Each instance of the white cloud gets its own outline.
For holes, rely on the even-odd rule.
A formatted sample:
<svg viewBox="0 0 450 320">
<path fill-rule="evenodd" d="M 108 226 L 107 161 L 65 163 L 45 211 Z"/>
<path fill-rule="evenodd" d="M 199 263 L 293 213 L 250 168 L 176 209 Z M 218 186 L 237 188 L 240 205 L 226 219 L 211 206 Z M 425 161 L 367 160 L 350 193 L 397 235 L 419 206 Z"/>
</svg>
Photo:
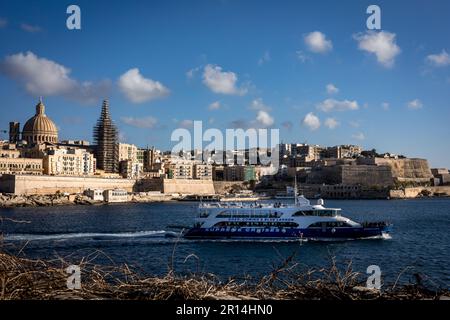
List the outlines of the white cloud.
<svg viewBox="0 0 450 320">
<path fill-rule="evenodd" d="M 118 83 L 119 88 L 131 102 L 136 103 L 141 103 L 155 99 L 167 96 L 170 92 L 162 83 L 149 79 L 143 77 L 138 68 L 132 68 L 120 76 Z"/>
<path fill-rule="evenodd" d="M 336 127 L 340 125 L 340 124 L 336 119 L 332 118 L 327 118 L 324 123 L 324 125 L 330 129 L 335 129 Z"/>
<path fill-rule="evenodd" d="M 334 84 L 330 83 L 331 84 L 327 84 L 326 89 L 327 93 L 330 94 L 335 94 L 339 92 L 339 90 Z"/>
<path fill-rule="evenodd" d="M 197 68 L 193 68 L 186 72 L 186 76 L 188 79 L 192 79 L 201 68 L 202 67 L 195 67 Z"/>
<path fill-rule="evenodd" d="M 42 31 L 42 28 L 40 26 L 27 24 L 26 23 L 22 23 L 21 25 L 21 29 L 27 32 L 32 33 L 36 33 Z"/>
<path fill-rule="evenodd" d="M 423 103 L 418 99 L 415 99 L 407 103 L 407 107 L 410 109 L 414 110 L 421 109 L 423 107 Z"/>
<path fill-rule="evenodd" d="M 356 110 L 359 109 L 359 105 L 358 105 L 357 101 L 342 100 L 342 101 L 337 100 L 333 99 L 327 99 L 322 102 L 318 104 L 317 103 L 317 108 L 325 112 L 336 111 Z"/>
<path fill-rule="evenodd" d="M 71 70 L 64 66 L 45 58 L 40 58 L 31 52 L 27 52 L 26 54 L 20 53 L 6 57 L 2 64 L 2 71 L 6 74 L 22 82 L 28 92 L 34 95 L 43 95 L 45 96 L 56 95 L 70 91 L 70 89 L 76 85 L 76 81 L 70 78 L 70 74 Z"/>
<path fill-rule="evenodd" d="M 148 117 L 141 118 L 127 117 L 122 117 L 121 120 L 128 125 L 140 128 L 146 128 L 148 129 L 155 128 L 158 122 L 156 118 L 150 116 Z"/>
<path fill-rule="evenodd" d="M 320 119 L 315 115 L 311 112 L 305 116 L 303 120 L 303 124 L 311 130 L 317 130 L 320 126 Z"/>
<path fill-rule="evenodd" d="M 333 48 L 331 40 L 327 40 L 325 34 L 319 31 L 315 31 L 308 34 L 304 37 L 304 41 L 310 51 L 317 53 L 324 53 L 329 51 Z"/>
<path fill-rule="evenodd" d="M 426 61 L 430 64 L 434 66 L 439 67 L 449 66 L 450 64 L 450 57 L 448 53 L 444 50 L 441 50 L 443 51 L 439 54 L 431 54 L 426 57 Z"/>
<path fill-rule="evenodd" d="M 193 78 L 195 73 L 194 69 L 190 69 L 190 70 L 186 72 L 186 77 L 190 79 L 191 79 Z"/>
<path fill-rule="evenodd" d="M 272 108 L 264 104 L 263 100 L 260 98 L 256 98 L 258 99 L 255 99 L 251 102 L 250 109 L 259 111 L 257 110 L 270 111 L 271 109 Z"/>
<path fill-rule="evenodd" d="M 275 121 L 268 111 L 262 110 L 258 110 L 256 117 L 254 120 L 242 119 L 238 119 L 231 122 L 230 125 L 233 128 L 240 128 L 244 129 L 253 128 L 266 128 L 271 127 L 274 123 Z"/>
<path fill-rule="evenodd" d="M 396 35 L 397 34 L 383 31 L 378 32 L 368 31 L 365 33 L 361 33 L 354 35 L 354 39 L 358 41 L 358 47 L 359 49 L 376 55 L 378 62 L 385 67 L 389 68 L 393 66 L 395 62 L 396 57 L 401 51 L 400 47 L 396 43 Z"/>
<path fill-rule="evenodd" d="M 238 76 L 233 72 L 230 71 L 226 72 L 221 70 L 223 69 L 219 66 L 209 64 L 205 66 L 203 76 L 203 83 L 211 90 L 216 93 L 226 94 L 233 95 L 243 95 L 248 91 L 244 88 L 237 88 Z"/>
<path fill-rule="evenodd" d="M 365 135 L 361 132 L 353 135 L 352 134 L 352 138 L 357 139 L 355 140 L 359 140 L 361 141 L 365 139 Z"/>
<path fill-rule="evenodd" d="M 178 122 L 179 127 L 183 128 L 188 129 L 192 128 L 194 123 L 193 120 L 185 119 L 186 120 L 182 120 Z"/>
<path fill-rule="evenodd" d="M 19 53 L 7 56 L 0 64 L 0 72 L 17 81 L 31 96 L 62 96 L 68 99 L 79 101 L 88 104 L 97 104 L 103 97 L 107 96 L 111 85 L 109 80 L 105 80 L 97 83 L 93 83 L 88 81 L 80 82 L 70 77 L 71 70 L 68 68 L 49 59 L 39 57 L 30 51 L 26 53 Z"/>
<path fill-rule="evenodd" d="M 262 65 L 270 61 L 271 59 L 270 52 L 266 51 L 263 55 L 258 61 L 258 65 Z"/>
<path fill-rule="evenodd" d="M 212 103 L 208 106 L 208 109 L 212 111 L 213 110 L 219 110 L 222 106 L 220 102 L 221 101 L 216 101 Z"/>
<path fill-rule="evenodd" d="M 264 127 L 268 127 L 272 126 L 274 122 L 274 118 L 270 116 L 271 115 L 267 112 L 262 110 L 259 110 L 257 114 L 256 121 Z"/>
<path fill-rule="evenodd" d="M 297 59 L 303 63 L 308 62 L 306 61 L 310 60 L 310 57 L 303 52 L 304 51 L 298 50 L 300 51 L 296 51 L 296 53 Z"/>
<path fill-rule="evenodd" d="M 381 105 L 381 106 L 383 109 L 384 110 L 389 110 L 390 106 L 390 104 L 386 102 L 383 102 Z"/>
</svg>

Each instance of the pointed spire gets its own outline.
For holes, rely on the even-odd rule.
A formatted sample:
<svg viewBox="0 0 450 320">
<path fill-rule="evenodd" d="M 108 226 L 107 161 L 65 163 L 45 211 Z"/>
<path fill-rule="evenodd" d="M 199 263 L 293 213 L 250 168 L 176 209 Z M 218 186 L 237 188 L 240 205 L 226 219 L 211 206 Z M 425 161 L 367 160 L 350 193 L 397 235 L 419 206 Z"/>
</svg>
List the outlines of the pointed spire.
<svg viewBox="0 0 450 320">
<path fill-rule="evenodd" d="M 118 141 L 118 133 L 117 129 L 110 116 L 109 111 L 109 103 L 107 99 L 102 102 L 101 114 L 94 129 L 94 142 L 97 147 L 96 148 L 97 167 L 100 169 L 105 170 L 105 172 L 112 173 L 117 172 L 118 168 L 117 167 L 118 163 L 116 163 L 115 156 L 115 147 Z"/>
<path fill-rule="evenodd" d="M 109 114 L 109 101 L 106 99 L 104 99 L 102 105 L 101 118 L 104 119 L 109 119 L 110 115 Z"/>
</svg>

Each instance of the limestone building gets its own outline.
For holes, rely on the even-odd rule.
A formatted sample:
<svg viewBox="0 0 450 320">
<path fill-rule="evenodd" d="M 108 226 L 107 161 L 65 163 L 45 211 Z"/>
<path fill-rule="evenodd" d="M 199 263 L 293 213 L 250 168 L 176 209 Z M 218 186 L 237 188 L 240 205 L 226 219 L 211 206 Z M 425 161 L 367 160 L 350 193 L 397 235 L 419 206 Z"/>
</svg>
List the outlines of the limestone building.
<svg viewBox="0 0 450 320">
<path fill-rule="evenodd" d="M 141 177 L 143 170 L 143 164 L 138 162 L 134 162 L 131 160 L 123 160 L 119 162 L 119 172 L 122 177 L 128 179 L 138 179 Z"/>
<path fill-rule="evenodd" d="M 194 165 L 192 161 L 175 161 L 173 162 L 167 163 L 165 164 L 167 175 L 169 179 L 193 179 L 193 173 Z"/>
<path fill-rule="evenodd" d="M 43 171 L 43 163 L 42 159 L 16 158 L 18 157 L 2 157 L 0 160 L 0 175 L 5 174 L 12 174 L 17 175 L 15 174 L 38 175 L 42 175 Z"/>
<path fill-rule="evenodd" d="M 193 168 L 193 175 L 194 179 L 207 180 L 212 180 L 212 165 L 206 164 L 195 164 Z"/>
<path fill-rule="evenodd" d="M 253 166 L 243 166 L 237 165 L 235 166 L 228 166 L 224 168 L 224 180 L 227 181 L 249 181 L 256 180 L 256 176 L 255 167 Z"/>
<path fill-rule="evenodd" d="M 123 143 L 118 143 L 116 146 L 116 152 L 115 156 L 118 163 L 125 160 L 129 160 L 133 162 L 138 162 L 138 149 L 136 145 Z"/>
<path fill-rule="evenodd" d="M 92 154 L 82 149 L 57 149 L 53 150 L 49 150 L 47 155 L 44 156 L 43 160 L 44 174 L 48 175 L 69 176 L 91 176 L 95 174 L 96 164 L 96 160 Z"/>
</svg>

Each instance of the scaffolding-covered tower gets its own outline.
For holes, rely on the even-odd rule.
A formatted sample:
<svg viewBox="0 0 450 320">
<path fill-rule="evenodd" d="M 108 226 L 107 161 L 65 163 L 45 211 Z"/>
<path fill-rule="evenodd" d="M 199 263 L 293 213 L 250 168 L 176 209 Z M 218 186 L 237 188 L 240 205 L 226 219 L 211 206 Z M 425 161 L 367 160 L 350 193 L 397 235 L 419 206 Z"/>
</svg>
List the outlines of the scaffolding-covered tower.
<svg viewBox="0 0 450 320">
<path fill-rule="evenodd" d="M 108 100 L 103 100 L 101 115 L 94 129 L 94 141 L 96 145 L 95 152 L 97 163 L 97 168 L 107 173 L 114 173 L 118 172 L 118 165 L 115 158 L 115 150 L 118 140 L 118 132 L 116 127 L 109 114 L 109 105 Z"/>
</svg>

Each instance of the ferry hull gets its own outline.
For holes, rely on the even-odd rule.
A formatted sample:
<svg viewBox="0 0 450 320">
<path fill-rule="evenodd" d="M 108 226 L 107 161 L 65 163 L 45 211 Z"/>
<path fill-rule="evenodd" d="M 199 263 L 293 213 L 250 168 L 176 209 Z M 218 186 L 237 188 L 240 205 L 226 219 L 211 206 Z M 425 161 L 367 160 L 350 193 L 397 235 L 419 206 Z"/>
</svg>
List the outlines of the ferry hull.
<svg viewBox="0 0 450 320">
<path fill-rule="evenodd" d="M 385 226 L 383 227 L 375 227 L 367 228 L 363 227 L 351 228 L 332 228 L 324 230 L 322 229 L 309 229 L 287 228 L 283 230 L 258 229 L 246 228 L 232 228 L 228 229 L 212 228 L 193 228 L 187 231 L 184 237 L 190 239 L 218 239 L 222 238 L 229 239 L 235 238 L 237 239 L 260 238 L 274 239 L 278 238 L 283 239 L 358 239 L 376 237 L 381 236 L 390 232 L 390 226 Z"/>
</svg>

